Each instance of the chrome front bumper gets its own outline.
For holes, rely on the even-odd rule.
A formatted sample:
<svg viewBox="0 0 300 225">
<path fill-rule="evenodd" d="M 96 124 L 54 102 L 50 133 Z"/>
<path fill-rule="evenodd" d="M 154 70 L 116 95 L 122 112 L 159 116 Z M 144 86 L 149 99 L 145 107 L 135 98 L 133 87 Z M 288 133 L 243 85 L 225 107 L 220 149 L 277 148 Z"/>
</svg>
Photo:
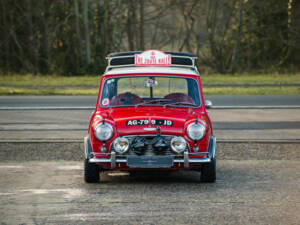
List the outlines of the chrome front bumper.
<svg viewBox="0 0 300 225">
<path fill-rule="evenodd" d="M 204 154 L 195 154 L 185 151 L 182 159 L 175 158 L 173 161 L 175 163 L 182 163 L 184 164 L 184 168 L 189 168 L 190 164 L 194 164 L 209 163 L 215 157 L 216 153 L 216 138 L 212 135 L 210 142 L 208 154 L 208 158 L 191 158 L 188 156 L 193 155 L 198 155 L 200 156 Z M 111 168 L 116 168 L 116 164 L 119 163 L 127 163 L 127 159 L 125 158 L 117 158 L 115 152 L 111 152 L 110 154 L 110 158 L 90 158 L 89 161 L 91 163 L 109 163 L 111 164 Z"/>
</svg>

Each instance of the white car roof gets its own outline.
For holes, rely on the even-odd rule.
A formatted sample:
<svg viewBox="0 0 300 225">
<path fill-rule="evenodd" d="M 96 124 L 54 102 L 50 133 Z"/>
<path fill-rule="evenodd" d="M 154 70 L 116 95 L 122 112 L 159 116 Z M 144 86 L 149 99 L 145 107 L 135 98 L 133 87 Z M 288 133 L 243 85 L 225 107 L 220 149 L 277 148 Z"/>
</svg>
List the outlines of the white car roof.
<svg viewBox="0 0 300 225">
<path fill-rule="evenodd" d="M 178 67 L 123 67 L 119 68 L 114 68 L 108 71 L 106 71 L 104 75 L 123 74 L 130 73 L 138 73 L 136 74 L 145 73 L 161 73 L 180 74 L 194 75 L 198 75 L 200 74 L 196 71 L 190 68 Z"/>
</svg>

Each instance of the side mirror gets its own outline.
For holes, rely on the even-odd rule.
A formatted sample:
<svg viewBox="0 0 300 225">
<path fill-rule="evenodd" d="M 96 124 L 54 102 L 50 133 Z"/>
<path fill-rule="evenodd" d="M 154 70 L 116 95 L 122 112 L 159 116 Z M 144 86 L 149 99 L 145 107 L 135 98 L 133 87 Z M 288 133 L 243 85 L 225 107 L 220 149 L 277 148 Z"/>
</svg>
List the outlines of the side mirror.
<svg viewBox="0 0 300 225">
<path fill-rule="evenodd" d="M 207 109 L 211 109 L 213 105 L 211 101 L 209 100 L 205 100 L 204 105 L 205 103 L 205 108 Z"/>
</svg>

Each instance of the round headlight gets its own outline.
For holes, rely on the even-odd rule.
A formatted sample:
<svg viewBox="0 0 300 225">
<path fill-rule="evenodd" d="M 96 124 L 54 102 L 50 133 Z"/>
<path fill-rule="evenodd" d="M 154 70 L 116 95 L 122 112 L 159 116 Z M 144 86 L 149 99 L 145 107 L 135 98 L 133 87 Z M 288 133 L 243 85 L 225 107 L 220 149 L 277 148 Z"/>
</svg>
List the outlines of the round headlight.
<svg viewBox="0 0 300 225">
<path fill-rule="evenodd" d="M 106 141 L 110 139 L 111 138 L 113 133 L 113 129 L 111 125 L 107 123 L 101 123 L 97 125 L 94 132 L 95 132 L 95 136 L 100 140 L 102 141 Z"/>
<path fill-rule="evenodd" d="M 186 148 L 186 142 L 184 138 L 179 136 L 172 138 L 171 143 L 171 147 L 174 152 L 179 153 L 183 152 Z"/>
<path fill-rule="evenodd" d="M 202 139 L 205 135 L 205 126 L 203 124 L 199 123 L 193 123 L 189 125 L 187 129 L 187 133 L 189 137 L 190 138 L 195 141 Z"/>
<path fill-rule="evenodd" d="M 128 152 L 129 147 L 129 143 L 128 139 L 123 137 L 118 137 L 120 138 L 116 138 L 113 144 L 114 148 L 114 150 L 118 153 L 122 154 L 126 152 L 127 150 Z"/>
</svg>

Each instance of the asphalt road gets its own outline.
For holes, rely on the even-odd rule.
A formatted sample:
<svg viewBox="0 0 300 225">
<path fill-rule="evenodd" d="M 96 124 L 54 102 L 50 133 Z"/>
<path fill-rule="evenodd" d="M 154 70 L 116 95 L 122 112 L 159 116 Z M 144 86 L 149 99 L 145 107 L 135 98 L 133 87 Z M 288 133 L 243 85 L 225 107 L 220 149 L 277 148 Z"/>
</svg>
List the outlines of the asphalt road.
<svg viewBox="0 0 300 225">
<path fill-rule="evenodd" d="M 132 176 L 125 172 L 107 172 L 101 175 L 102 183 L 94 184 L 86 184 L 83 180 L 82 163 L 78 162 L 8 162 L 0 162 L 0 224 L 7 224 L 160 224 L 274 224 L 299 224 L 300 218 L 300 161 L 287 161 L 283 160 L 267 161 L 243 161 L 219 160 L 217 168 L 217 181 L 213 184 L 199 183 L 199 172 L 187 171 L 168 173 L 142 173 Z"/>
<path fill-rule="evenodd" d="M 236 160 L 218 160 L 217 169 L 217 181 L 213 184 L 199 183 L 199 173 L 194 171 L 186 171 L 167 173 L 142 173 L 132 176 L 124 172 L 106 172 L 101 175 L 102 183 L 96 184 L 87 184 L 83 182 L 83 171 L 82 162 L 57 161 L 53 162 L 16 162 L 14 155 L 21 152 L 11 151 L 12 162 L 0 161 L 0 224 L 175 224 L 300 224 L 300 160 L 292 155 L 299 155 L 298 150 L 289 141 L 300 140 L 300 109 L 272 109 L 230 110 L 210 110 L 209 113 L 212 120 L 215 134 L 218 140 L 284 140 L 289 151 L 277 149 L 281 145 L 276 142 L 268 145 L 267 154 L 274 157 L 260 158 L 260 147 L 255 143 L 250 150 L 245 144 L 238 144 L 236 148 L 248 157 L 252 155 L 257 156 L 247 160 L 240 158 Z M 61 139 L 70 141 L 71 145 L 73 139 L 81 140 L 87 133 L 87 128 L 92 110 L 39 110 L 13 111 L 5 110 L 0 112 L 0 140 L 3 152 L 10 144 L 14 149 L 17 142 L 20 150 L 27 155 L 42 155 L 54 149 L 62 150 L 56 142 Z M 51 96 L 49 97 L 0 97 L 0 106 L 94 106 L 96 101 L 95 97 L 77 96 Z M 206 98 L 212 100 L 217 105 L 245 104 L 262 105 L 300 105 L 299 96 L 211 96 Z M 42 144 L 33 140 L 44 141 L 52 139 L 49 149 L 40 152 Z M 232 149 L 224 144 L 223 156 L 227 156 Z M 35 143 L 23 143 L 22 140 L 31 140 Z M 47 154 L 44 159 L 50 159 Z M 67 147 L 67 143 L 62 144 Z"/>
<path fill-rule="evenodd" d="M 227 110 L 210 110 L 209 112 L 215 133 L 218 139 L 233 140 L 254 140 L 258 139 L 267 140 L 300 140 L 300 109 L 233 109 Z M 88 126 L 90 117 L 93 110 L 88 110 L 23 110 L 0 110 L 0 140 L 20 140 L 47 139 L 82 139 L 87 133 Z M 91 96 L 34 96 L 18 97 L 14 96 L 10 97 L 2 96 L 0 99 L 0 107 L 7 106 L 15 107 L 26 106 L 60 106 L 79 107 L 86 106 L 90 107 L 96 104 L 96 98 Z M 281 104 L 292 105 L 300 105 L 300 95 L 287 95 L 283 96 L 206 96 L 218 105 L 229 105 L 233 104 L 246 105 L 264 105 L 277 105 Z"/>
<path fill-rule="evenodd" d="M 68 107 L 91 107 L 96 105 L 97 96 L 0 96 L 0 107 L 35 107 L 48 106 L 55 107 L 53 106 Z M 286 105 L 300 106 L 300 95 L 234 95 L 230 96 L 218 95 L 209 95 L 204 98 L 211 100 L 215 106 L 275 106 L 288 106 Z"/>
<path fill-rule="evenodd" d="M 300 140 L 300 109 L 275 109 L 261 110 L 256 109 L 252 110 L 242 109 L 244 110 L 210 110 L 209 113 L 212 121 L 215 134 L 219 140 Z M 13 110 L 14 111 L 5 110 L 0 112 L 0 141 L 11 140 L 38 140 L 61 139 L 69 140 L 74 139 L 81 140 L 87 133 L 89 121 L 93 110 L 41 110 L 43 111 L 35 110 L 32 111 L 28 110 L 23 111 Z"/>
</svg>

